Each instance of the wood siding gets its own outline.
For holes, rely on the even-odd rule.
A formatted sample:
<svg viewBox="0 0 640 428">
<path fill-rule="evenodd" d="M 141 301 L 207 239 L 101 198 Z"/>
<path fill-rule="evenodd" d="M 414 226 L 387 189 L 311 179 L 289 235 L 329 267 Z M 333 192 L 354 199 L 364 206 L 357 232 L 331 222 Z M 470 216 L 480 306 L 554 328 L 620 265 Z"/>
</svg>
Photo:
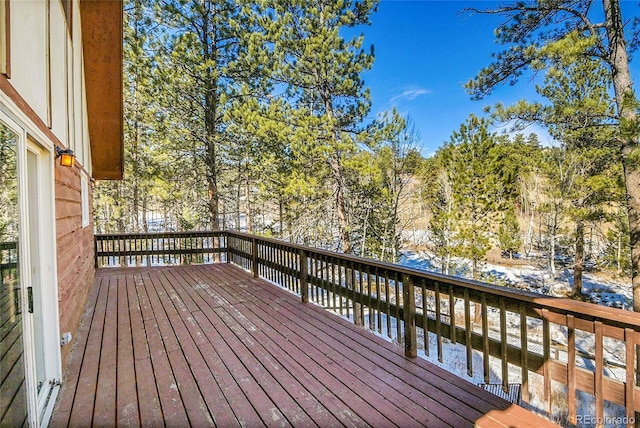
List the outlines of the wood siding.
<svg viewBox="0 0 640 428">
<path fill-rule="evenodd" d="M 74 339 L 70 344 L 62 347 L 62 367 L 64 372 L 69 355 L 77 334 L 85 303 L 95 274 L 94 257 L 93 222 L 86 227 L 82 228 L 81 179 L 81 171 L 78 167 L 68 168 L 56 165 L 55 177 L 57 245 L 58 263 L 57 267 L 59 294 L 60 334 L 71 332 Z M 89 186 L 89 196 L 90 216 L 92 216 L 91 201 L 91 186 Z"/>
</svg>

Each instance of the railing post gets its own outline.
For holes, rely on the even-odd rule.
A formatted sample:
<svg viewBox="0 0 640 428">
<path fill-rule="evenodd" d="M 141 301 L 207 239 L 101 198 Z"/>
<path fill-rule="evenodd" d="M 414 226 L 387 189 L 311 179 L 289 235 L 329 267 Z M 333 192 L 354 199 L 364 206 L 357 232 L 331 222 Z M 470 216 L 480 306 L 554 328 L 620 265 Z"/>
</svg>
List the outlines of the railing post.
<svg viewBox="0 0 640 428">
<path fill-rule="evenodd" d="M 413 278 L 407 274 L 403 274 L 403 309 L 405 356 L 411 358 L 417 357 L 416 319 L 415 295 Z"/>
<path fill-rule="evenodd" d="M 301 298 L 303 303 L 308 303 L 309 296 L 308 295 L 308 261 L 307 252 L 301 248 L 299 251 L 299 263 L 300 269 L 299 273 Z"/>
<path fill-rule="evenodd" d="M 258 267 L 258 245 L 257 240 L 254 236 L 252 239 L 252 250 L 251 248 L 252 256 L 252 270 L 254 277 L 258 277 L 259 276 Z"/>
</svg>

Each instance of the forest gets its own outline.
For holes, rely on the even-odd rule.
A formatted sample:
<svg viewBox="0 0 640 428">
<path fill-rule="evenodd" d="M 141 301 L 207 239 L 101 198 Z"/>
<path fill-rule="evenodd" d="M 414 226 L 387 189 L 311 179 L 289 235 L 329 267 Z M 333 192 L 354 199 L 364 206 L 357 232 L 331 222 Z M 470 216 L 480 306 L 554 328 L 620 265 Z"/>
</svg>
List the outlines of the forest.
<svg viewBox="0 0 640 428">
<path fill-rule="evenodd" d="M 483 117 L 470 115 L 432 157 L 422 156 L 419 136 L 411 119 L 392 109 L 372 119 L 370 95 L 362 75 L 375 66 L 375 49 L 366 43 L 366 30 L 377 7 L 377 1 L 234 0 L 125 0 L 124 58 L 125 180 L 96 182 L 94 193 L 95 228 L 98 233 L 179 230 L 235 229 L 395 263 L 418 231 L 441 271 L 448 274 L 454 258 L 469 259 L 473 279 L 483 279 L 479 267 L 491 250 L 499 250 L 504 258 L 543 257 L 552 276 L 559 261 L 569 263 L 574 273 L 573 296 L 580 297 L 584 269 L 604 270 L 633 283 L 634 301 L 640 305 L 640 276 L 640 181 L 638 107 L 629 71 L 629 55 L 638 43 L 638 17 L 622 17 L 618 0 L 509 2 L 497 9 L 468 11 L 504 15 L 504 25 L 495 30 L 497 55 L 465 85 L 471 97 L 482 98 L 499 84 L 515 82 L 525 69 L 543 77 L 536 89 L 541 101 L 491 106 Z M 558 144 L 542 145 L 537 135 L 522 131 L 532 122 L 544 127 Z M 599 4 L 604 23 L 589 21 Z M 344 29 L 361 30 L 358 36 L 346 37 Z"/>
</svg>

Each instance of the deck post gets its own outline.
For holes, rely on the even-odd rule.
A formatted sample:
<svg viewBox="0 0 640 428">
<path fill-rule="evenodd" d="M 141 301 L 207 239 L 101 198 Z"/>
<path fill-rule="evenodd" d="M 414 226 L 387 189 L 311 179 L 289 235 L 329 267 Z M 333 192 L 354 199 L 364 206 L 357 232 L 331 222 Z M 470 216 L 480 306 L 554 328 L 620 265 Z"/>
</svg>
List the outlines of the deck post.
<svg viewBox="0 0 640 428">
<path fill-rule="evenodd" d="M 301 248 L 299 251 L 299 268 L 300 292 L 303 303 L 308 303 L 308 271 L 307 252 Z"/>
<path fill-rule="evenodd" d="M 257 238 L 253 237 L 251 242 L 252 244 L 251 253 L 252 251 L 252 268 L 253 276 L 257 278 L 259 276 L 258 261 L 258 245 Z"/>
<path fill-rule="evenodd" d="M 404 333 L 405 355 L 406 357 L 413 358 L 417 357 L 416 319 L 416 314 L 415 295 L 413 278 L 407 274 L 403 274 L 403 311 Z"/>
</svg>

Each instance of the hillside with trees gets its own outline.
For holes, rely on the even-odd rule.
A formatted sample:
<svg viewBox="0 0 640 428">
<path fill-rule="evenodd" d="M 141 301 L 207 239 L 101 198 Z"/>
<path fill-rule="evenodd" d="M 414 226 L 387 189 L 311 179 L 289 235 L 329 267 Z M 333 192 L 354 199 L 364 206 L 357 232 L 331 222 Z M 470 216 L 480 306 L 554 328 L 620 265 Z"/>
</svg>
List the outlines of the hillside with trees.
<svg viewBox="0 0 640 428">
<path fill-rule="evenodd" d="M 497 31 L 498 41 L 514 48 L 501 53 L 466 86 L 478 99 L 503 82 L 518 78 L 521 69 L 532 68 L 545 79 L 536 88 L 542 101 L 492 106 L 484 117 L 469 116 L 432 157 L 421 156 L 420 138 L 411 120 L 394 108 L 371 118 L 371 100 L 362 74 L 375 66 L 374 48 L 366 43 L 366 32 L 377 6 L 376 0 L 315 2 L 313 8 L 303 1 L 177 1 L 129 0 L 125 2 L 125 179 L 120 182 L 98 182 L 94 194 L 95 227 L 98 233 L 173 230 L 235 229 L 395 263 L 406 248 L 426 249 L 436 269 L 452 274 L 463 259 L 469 266 L 468 277 L 490 281 L 480 268 L 490 254 L 498 253 L 507 264 L 521 259 L 536 260 L 554 277 L 560 264 L 573 272 L 572 295 L 581 299 L 583 271 L 597 269 L 617 278 L 636 278 L 640 261 L 637 164 L 638 108 L 631 82 L 624 83 L 625 64 L 620 55 L 636 47 L 619 27 L 617 2 L 605 0 L 606 25 L 599 27 L 574 17 L 580 12 L 586 18 L 593 2 L 565 2 L 577 7 L 575 16 L 563 8 L 512 6 L 484 13 L 503 14 L 506 24 Z M 537 136 L 523 131 L 530 122 L 544 127 L 557 143 L 543 146 Z M 563 32 L 552 29 L 557 14 L 568 14 Z M 507 132 L 496 132 L 497 125 L 508 123 Z"/>
</svg>

